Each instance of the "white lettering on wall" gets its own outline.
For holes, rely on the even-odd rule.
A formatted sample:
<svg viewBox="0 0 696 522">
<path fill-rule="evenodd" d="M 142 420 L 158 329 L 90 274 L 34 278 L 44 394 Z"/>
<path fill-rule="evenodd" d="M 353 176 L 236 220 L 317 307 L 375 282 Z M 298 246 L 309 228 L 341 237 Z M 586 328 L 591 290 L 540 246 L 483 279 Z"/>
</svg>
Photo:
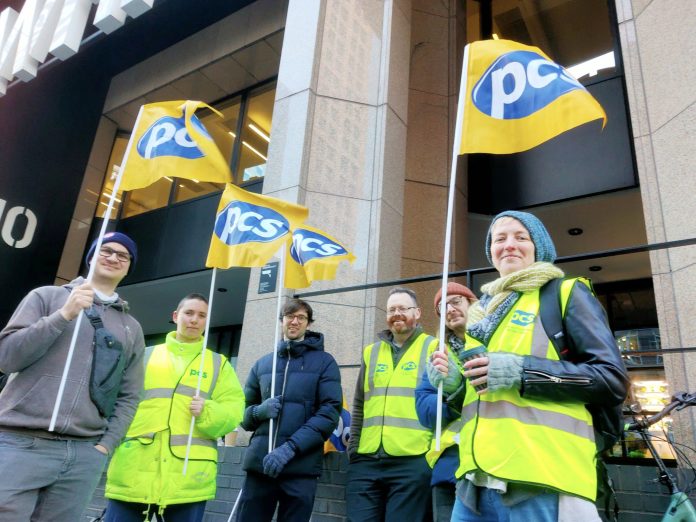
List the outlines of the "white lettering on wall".
<svg viewBox="0 0 696 522">
<path fill-rule="evenodd" d="M 5 199 L 0 199 L 0 237 L 8 246 L 19 249 L 24 248 L 30 245 L 33 239 L 36 229 L 38 221 L 34 212 L 25 207 L 18 206 L 12 207 L 4 214 L 7 203 Z M 25 224 L 20 237 L 15 237 L 12 231 L 16 232 L 15 227 L 17 220 L 21 216 L 25 217 Z"/>
<path fill-rule="evenodd" d="M 64 60 L 77 53 L 87 22 L 91 3 L 98 4 L 93 24 L 108 35 L 123 26 L 128 16 L 136 18 L 152 8 L 154 0 L 26 0 L 21 12 L 17 13 L 14 9 L 8 7 L 0 13 L 0 97 L 6 93 L 8 83 L 16 78 L 26 82 L 36 77 L 38 66 L 45 62 L 49 53 L 59 59 Z"/>
</svg>

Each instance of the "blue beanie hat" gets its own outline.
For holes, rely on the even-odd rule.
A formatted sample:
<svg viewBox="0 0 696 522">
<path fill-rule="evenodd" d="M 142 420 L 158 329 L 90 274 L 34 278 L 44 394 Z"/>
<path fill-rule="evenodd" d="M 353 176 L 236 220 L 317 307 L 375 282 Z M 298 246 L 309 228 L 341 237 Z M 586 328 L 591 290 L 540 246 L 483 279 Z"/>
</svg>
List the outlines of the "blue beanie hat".
<svg viewBox="0 0 696 522">
<path fill-rule="evenodd" d="M 118 243 L 125 247 L 131 256 L 131 262 L 129 267 L 128 274 L 133 269 L 137 261 L 137 245 L 131 238 L 124 234 L 119 232 L 107 232 L 104 236 L 102 244 L 111 243 Z M 97 242 L 96 238 L 92 243 L 85 258 L 86 265 L 89 266 L 91 260 L 94 254 Z"/>
<path fill-rule="evenodd" d="M 498 219 L 505 217 L 513 218 L 519 221 L 527 230 L 535 247 L 535 261 L 540 261 L 552 263 L 556 260 L 556 252 L 554 244 L 547 230 L 541 221 L 535 216 L 527 212 L 515 211 L 503 211 L 494 217 L 488 230 L 485 248 L 486 256 L 489 262 L 493 265 L 491 254 L 491 238 L 493 226 Z"/>
</svg>

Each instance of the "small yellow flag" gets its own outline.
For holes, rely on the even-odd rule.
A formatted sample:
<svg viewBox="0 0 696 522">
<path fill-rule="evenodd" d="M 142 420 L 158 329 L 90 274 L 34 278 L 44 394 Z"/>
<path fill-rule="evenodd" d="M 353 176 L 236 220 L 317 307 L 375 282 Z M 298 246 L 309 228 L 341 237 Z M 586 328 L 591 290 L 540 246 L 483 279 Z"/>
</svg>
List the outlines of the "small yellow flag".
<svg viewBox="0 0 696 522">
<path fill-rule="evenodd" d="M 315 280 L 330 280 L 335 278 L 337 269 L 341 261 L 346 260 L 353 264 L 355 256 L 333 237 L 314 227 L 304 225 L 292 230 L 292 242 L 288 247 L 286 259 L 285 288 L 304 288 L 308 286 Z"/>
<path fill-rule="evenodd" d="M 206 266 L 219 268 L 242 267 L 262 267 L 285 244 L 291 242 L 291 229 L 301 225 L 308 216 L 308 208 L 268 196 L 252 193 L 229 183 L 222 195 L 216 216 Z"/>
</svg>

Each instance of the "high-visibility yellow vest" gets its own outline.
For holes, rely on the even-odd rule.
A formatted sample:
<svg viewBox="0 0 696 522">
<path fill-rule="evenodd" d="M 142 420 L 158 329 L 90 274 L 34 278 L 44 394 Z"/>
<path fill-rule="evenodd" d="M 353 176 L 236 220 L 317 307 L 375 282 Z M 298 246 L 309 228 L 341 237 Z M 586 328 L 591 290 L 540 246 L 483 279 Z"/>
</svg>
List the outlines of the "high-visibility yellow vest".
<svg viewBox="0 0 696 522">
<path fill-rule="evenodd" d="M 468 382 L 462 414 L 463 426 L 460 437 L 460 465 L 456 473 L 457 479 L 469 472 L 479 470 L 502 480 L 540 485 L 595 501 L 596 494 L 596 450 L 591 416 L 582 402 L 559 402 L 521 397 L 518 390 L 491 392 L 478 396 Z M 541 323 L 539 311 L 539 290 L 522 294 L 495 331 L 488 345 L 488 352 L 502 351 L 557 360 L 558 356 Z M 569 279 L 561 285 L 561 302 L 563 311 L 576 279 Z M 466 346 L 471 349 L 482 343 L 467 335 Z"/>
<path fill-rule="evenodd" d="M 421 455 L 428 450 L 431 438 L 431 431 L 419 423 L 415 406 L 415 390 L 423 373 L 428 358 L 437 347 L 436 339 L 422 332 L 411 344 L 394 368 L 391 345 L 383 341 L 367 346 L 364 351 L 365 374 L 363 383 L 364 397 L 363 422 L 358 453 L 368 454 L 377 452 L 381 444 L 388 455 L 405 456 Z"/>
<path fill-rule="evenodd" d="M 148 359 L 142 400 L 126 435 L 126 439 L 138 439 L 144 443 L 155 438 L 155 434 L 166 429 L 170 430 L 169 443 L 172 454 L 180 458 L 185 458 L 191 415 L 189 408 L 190 402 L 196 391 L 200 364 L 200 355 L 195 357 L 189 364 L 175 387 L 171 387 L 171 377 L 172 369 L 166 345 L 162 344 L 155 347 Z M 222 355 L 206 349 L 199 396 L 207 400 L 215 387 L 223 362 Z M 209 460 L 217 463 L 218 450 L 216 441 L 198 432 L 194 422 L 194 427 L 189 460 Z"/>
</svg>

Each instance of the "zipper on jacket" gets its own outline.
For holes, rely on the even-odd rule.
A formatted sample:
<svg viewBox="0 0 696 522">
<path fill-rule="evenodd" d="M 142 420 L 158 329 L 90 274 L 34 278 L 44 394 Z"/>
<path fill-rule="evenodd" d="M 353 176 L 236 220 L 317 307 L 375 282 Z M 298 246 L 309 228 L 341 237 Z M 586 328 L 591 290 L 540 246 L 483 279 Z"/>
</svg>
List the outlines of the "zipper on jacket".
<svg viewBox="0 0 696 522">
<path fill-rule="evenodd" d="M 531 374 L 537 376 L 536 378 L 525 378 L 524 383 L 547 383 L 566 384 L 587 385 L 592 384 L 592 379 L 584 377 L 564 377 L 562 378 L 548 373 L 536 370 L 525 370 L 524 374 Z"/>
<path fill-rule="evenodd" d="M 290 364 L 292 358 L 290 349 L 289 342 L 286 349 L 288 358 L 284 372 L 282 388 L 281 389 L 281 401 L 284 400 L 284 395 L 287 379 L 288 372 Z M 281 409 L 277 418 L 276 421 L 277 426 L 276 427 L 275 434 L 273 434 L 273 447 L 276 447 L 277 438 L 279 431 L 280 426 L 280 422 L 282 415 L 282 405 Z"/>
</svg>

